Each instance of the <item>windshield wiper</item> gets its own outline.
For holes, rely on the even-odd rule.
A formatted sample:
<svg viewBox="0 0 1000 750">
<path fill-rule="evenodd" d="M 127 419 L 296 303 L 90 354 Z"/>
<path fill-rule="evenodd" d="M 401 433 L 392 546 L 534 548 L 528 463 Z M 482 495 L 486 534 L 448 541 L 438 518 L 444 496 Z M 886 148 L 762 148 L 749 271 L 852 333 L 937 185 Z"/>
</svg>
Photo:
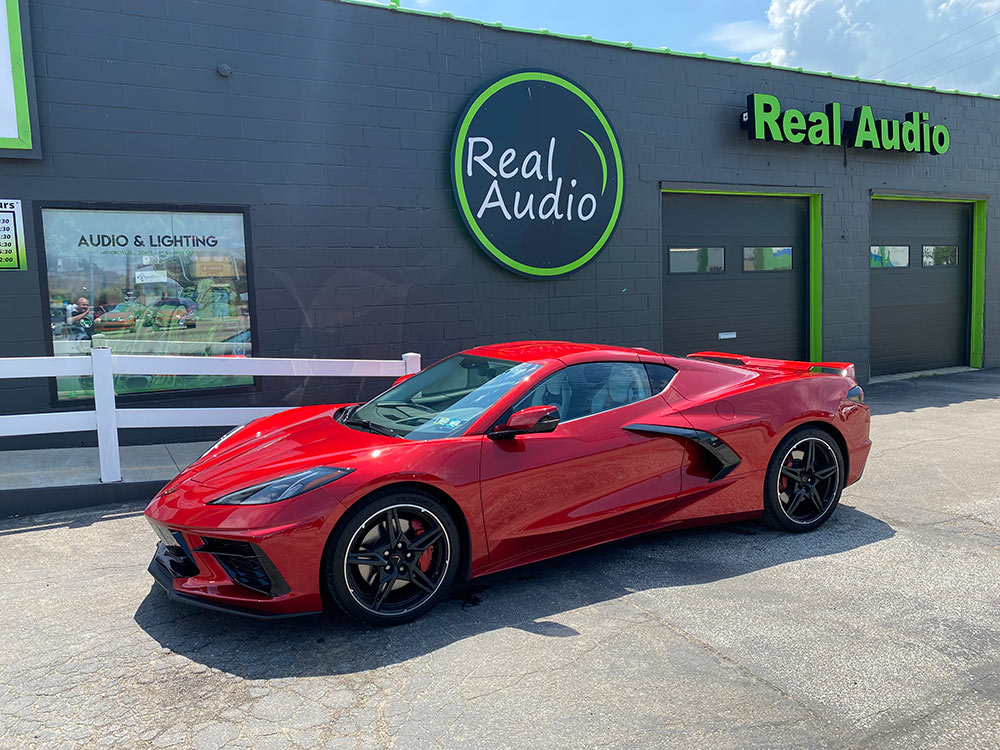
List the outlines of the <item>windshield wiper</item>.
<svg viewBox="0 0 1000 750">
<path fill-rule="evenodd" d="M 399 433 L 385 426 L 360 418 L 351 416 L 341 421 L 344 425 L 360 427 L 374 433 L 392 437 L 400 437 Z"/>
</svg>

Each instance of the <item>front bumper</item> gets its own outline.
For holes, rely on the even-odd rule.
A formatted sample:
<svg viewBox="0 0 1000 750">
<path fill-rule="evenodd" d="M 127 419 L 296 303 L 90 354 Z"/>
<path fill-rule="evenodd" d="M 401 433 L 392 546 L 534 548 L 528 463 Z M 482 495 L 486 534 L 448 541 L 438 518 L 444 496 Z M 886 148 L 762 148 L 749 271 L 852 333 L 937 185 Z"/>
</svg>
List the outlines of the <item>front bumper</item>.
<svg viewBox="0 0 1000 750">
<path fill-rule="evenodd" d="M 192 605 L 215 611 L 239 615 L 256 619 L 267 620 L 282 619 L 317 614 L 322 610 L 295 612 L 276 612 L 251 609 L 229 602 L 185 593 L 175 588 L 175 581 L 189 577 L 188 571 L 182 570 L 183 561 L 179 561 L 176 555 L 172 554 L 163 543 L 159 541 L 155 554 L 147 570 L 153 578 L 165 591 L 170 600 Z"/>
<path fill-rule="evenodd" d="M 149 519 L 159 539 L 149 572 L 174 600 L 218 610 L 265 619 L 312 614 L 322 611 L 323 605 L 318 584 L 318 558 L 313 562 L 308 552 L 311 545 L 306 543 L 301 528 L 285 529 L 273 536 L 261 538 L 250 535 L 172 527 Z"/>
</svg>

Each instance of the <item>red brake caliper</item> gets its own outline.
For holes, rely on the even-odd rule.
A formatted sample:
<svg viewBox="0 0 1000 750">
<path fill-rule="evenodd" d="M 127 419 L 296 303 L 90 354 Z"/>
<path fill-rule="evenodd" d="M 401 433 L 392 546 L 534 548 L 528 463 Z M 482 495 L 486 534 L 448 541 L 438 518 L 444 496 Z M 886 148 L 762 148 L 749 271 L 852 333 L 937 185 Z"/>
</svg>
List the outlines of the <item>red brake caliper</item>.
<svg viewBox="0 0 1000 750">
<path fill-rule="evenodd" d="M 433 555 L 433 551 L 432 547 L 428 547 L 417 560 L 417 565 L 424 573 L 429 570 Z M 411 528 L 418 537 L 426 532 L 423 525 L 420 521 L 414 520 L 411 523 Z"/>
</svg>

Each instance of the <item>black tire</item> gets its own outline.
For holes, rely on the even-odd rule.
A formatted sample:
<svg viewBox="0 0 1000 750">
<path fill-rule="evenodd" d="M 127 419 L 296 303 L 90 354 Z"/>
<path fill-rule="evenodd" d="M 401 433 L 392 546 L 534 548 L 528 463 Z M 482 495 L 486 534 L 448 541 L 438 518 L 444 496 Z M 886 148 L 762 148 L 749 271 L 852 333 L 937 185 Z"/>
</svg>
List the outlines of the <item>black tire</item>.
<svg viewBox="0 0 1000 750">
<path fill-rule="evenodd" d="M 802 428 L 786 436 L 776 448 L 765 475 L 763 520 L 771 526 L 793 532 L 807 532 L 819 527 L 830 517 L 839 502 L 845 479 L 844 459 L 837 441 L 826 431 L 816 428 Z"/>
<path fill-rule="evenodd" d="M 415 489 L 392 489 L 374 495 L 352 507 L 338 525 L 327 546 L 323 562 L 323 578 L 328 594 L 347 615 L 363 622 L 381 625 L 401 624 L 416 619 L 431 609 L 449 593 L 456 578 L 461 557 L 461 538 L 454 520 L 445 506 L 431 494 Z"/>
</svg>

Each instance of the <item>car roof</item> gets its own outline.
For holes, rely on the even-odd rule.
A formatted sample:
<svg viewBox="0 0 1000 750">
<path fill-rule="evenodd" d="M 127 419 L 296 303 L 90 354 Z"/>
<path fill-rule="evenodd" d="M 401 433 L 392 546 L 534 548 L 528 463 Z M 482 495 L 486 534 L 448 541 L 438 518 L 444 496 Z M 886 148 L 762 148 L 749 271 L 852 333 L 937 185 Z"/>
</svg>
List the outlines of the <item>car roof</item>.
<svg viewBox="0 0 1000 750">
<path fill-rule="evenodd" d="M 556 359 L 586 354 L 598 359 L 605 356 L 610 360 L 625 354 L 634 357 L 639 354 L 650 354 L 650 350 L 615 346 L 577 343 L 562 341 L 518 341 L 480 346 L 465 350 L 465 353 L 478 356 L 522 362 Z"/>
</svg>

